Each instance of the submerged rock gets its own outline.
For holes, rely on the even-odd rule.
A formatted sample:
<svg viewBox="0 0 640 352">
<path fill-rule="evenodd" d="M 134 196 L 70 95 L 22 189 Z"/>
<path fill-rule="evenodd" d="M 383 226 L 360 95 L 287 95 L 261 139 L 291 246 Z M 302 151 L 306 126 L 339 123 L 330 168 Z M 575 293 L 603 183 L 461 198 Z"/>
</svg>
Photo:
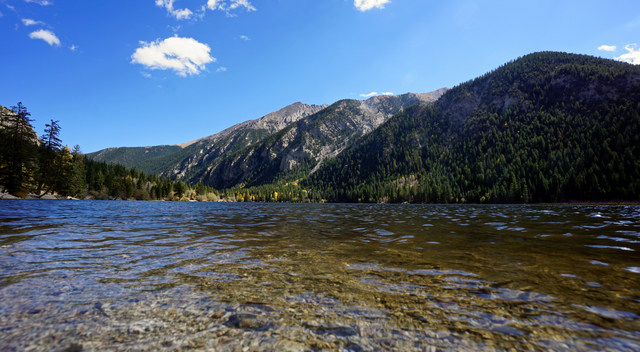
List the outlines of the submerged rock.
<svg viewBox="0 0 640 352">
<path fill-rule="evenodd" d="M 226 324 L 227 326 L 239 329 L 254 330 L 264 330 L 268 328 L 269 322 L 265 319 L 256 315 L 252 314 L 232 314 L 229 318 Z"/>
</svg>

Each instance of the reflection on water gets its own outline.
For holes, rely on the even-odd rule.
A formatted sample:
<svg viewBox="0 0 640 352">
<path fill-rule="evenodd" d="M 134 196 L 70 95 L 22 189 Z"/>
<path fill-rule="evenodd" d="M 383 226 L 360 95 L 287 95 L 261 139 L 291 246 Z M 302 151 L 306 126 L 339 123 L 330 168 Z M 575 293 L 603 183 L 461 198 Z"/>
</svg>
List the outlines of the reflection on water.
<svg viewBox="0 0 640 352">
<path fill-rule="evenodd" d="M 640 206 L 525 206 L 245 204 L 73 201 L 0 201 L 0 350 L 179 350 L 192 348 L 223 350 L 450 350 L 640 350 Z"/>
</svg>

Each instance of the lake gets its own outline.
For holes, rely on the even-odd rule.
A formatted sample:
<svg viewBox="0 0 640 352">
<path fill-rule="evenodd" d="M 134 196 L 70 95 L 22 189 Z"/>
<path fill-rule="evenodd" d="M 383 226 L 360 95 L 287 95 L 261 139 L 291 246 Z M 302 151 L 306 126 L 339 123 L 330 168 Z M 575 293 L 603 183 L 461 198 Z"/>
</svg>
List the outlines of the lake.
<svg viewBox="0 0 640 352">
<path fill-rule="evenodd" d="M 0 350 L 64 351 L 95 350 L 276 350 L 280 351 L 333 350 L 356 351 L 382 350 L 423 351 L 450 350 L 597 350 L 640 351 L 640 206 L 494 205 L 384 205 L 212 203 L 89 201 L 42 201 L 0 200 Z"/>
</svg>

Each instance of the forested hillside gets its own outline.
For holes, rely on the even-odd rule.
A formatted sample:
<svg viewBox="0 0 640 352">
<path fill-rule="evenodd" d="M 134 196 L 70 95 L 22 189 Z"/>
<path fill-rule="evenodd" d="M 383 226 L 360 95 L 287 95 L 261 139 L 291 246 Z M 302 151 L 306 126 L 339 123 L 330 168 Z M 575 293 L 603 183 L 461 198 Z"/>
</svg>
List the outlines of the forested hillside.
<svg viewBox="0 0 640 352">
<path fill-rule="evenodd" d="M 117 147 L 104 149 L 97 152 L 85 154 L 87 157 L 96 161 L 103 161 L 112 164 L 118 164 L 130 168 L 144 169 L 139 166 L 150 159 L 155 160 L 182 150 L 181 146 L 173 145 L 161 145 L 163 146 L 139 147 Z"/>
<path fill-rule="evenodd" d="M 25 106 L 19 103 L 10 109 L 0 106 L 0 188 L 3 199 L 7 193 L 20 198 L 52 196 L 97 199 L 176 200 L 219 200 L 218 192 L 201 184 L 197 185 L 190 185 L 183 182 L 164 179 L 118 165 L 86 159 L 82 154 L 78 145 L 73 150 L 63 144 L 60 135 L 61 127 L 58 120 L 51 120 L 46 126 L 43 134 L 39 137 L 31 124 L 34 120 Z"/>
<path fill-rule="evenodd" d="M 640 67 L 618 62 L 580 55 L 545 52 L 529 55 L 507 64 L 492 72 L 450 90 L 433 106 L 415 106 L 400 113 L 314 174 L 303 185 L 317 192 L 330 201 L 403 202 L 525 202 L 640 200 Z"/>
</svg>

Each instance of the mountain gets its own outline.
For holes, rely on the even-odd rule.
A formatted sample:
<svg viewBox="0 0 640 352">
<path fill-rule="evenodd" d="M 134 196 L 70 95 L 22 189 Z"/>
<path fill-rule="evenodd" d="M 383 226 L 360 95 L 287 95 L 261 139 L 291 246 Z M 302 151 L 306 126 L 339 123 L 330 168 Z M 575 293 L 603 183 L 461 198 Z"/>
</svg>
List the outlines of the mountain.
<svg viewBox="0 0 640 352">
<path fill-rule="evenodd" d="M 553 52 L 541 52 L 522 57 L 478 78 L 460 85 L 448 91 L 432 106 L 419 105 L 406 109 L 354 144 L 336 158 L 326 163 L 301 184 L 331 201 L 452 202 L 530 202 L 639 200 L 640 193 L 640 67 L 624 63 L 587 56 Z"/>
<path fill-rule="evenodd" d="M 287 106 L 275 112 L 270 113 L 258 119 L 248 121 L 235 125 L 216 134 L 185 144 L 185 150 L 180 153 L 180 161 L 168 167 L 158 171 L 161 176 L 184 180 L 194 183 L 200 182 L 199 176 L 206 167 L 217 162 L 226 155 L 242 149 L 262 140 L 268 136 L 306 117 L 314 114 L 324 109 L 327 105 L 309 105 L 298 102 Z"/>
<path fill-rule="evenodd" d="M 329 106 L 309 106 L 297 103 L 259 119 L 239 124 L 217 134 L 178 146 L 164 154 L 162 149 L 145 152 L 134 167 L 172 178 L 227 190 L 223 196 L 228 199 L 259 200 L 321 200 L 349 202 L 490 202 L 639 201 L 640 195 L 640 67 L 590 56 L 553 52 L 541 52 L 524 56 L 450 90 L 443 89 L 432 93 L 374 97 L 363 101 L 341 100 Z M 148 159 L 144 154 L 159 154 Z"/>
<path fill-rule="evenodd" d="M 235 125 L 220 132 L 197 140 L 179 145 L 168 145 L 144 147 L 126 147 L 110 148 L 87 154 L 87 157 L 93 160 L 117 164 L 136 169 L 148 173 L 159 174 L 166 177 L 177 178 L 186 178 L 194 166 L 203 164 L 215 159 L 224 153 L 245 147 L 260 140 L 266 136 L 283 128 L 289 124 L 323 109 L 325 105 L 308 105 L 297 102 L 257 119 L 248 121 Z"/>
<path fill-rule="evenodd" d="M 318 112 L 302 119 L 269 136 L 260 142 L 240 150 L 228 153 L 216 162 L 200 165 L 200 172 L 186 179 L 191 182 L 200 182 L 219 189 L 237 186 L 255 186 L 282 181 L 292 181 L 306 177 L 317 169 L 324 161 L 335 157 L 358 139 L 374 130 L 393 115 L 410 106 L 421 103 L 433 103 L 446 89 L 430 93 L 422 94 L 409 93 L 396 96 L 376 96 L 364 101 L 352 100 L 341 100 Z"/>
<path fill-rule="evenodd" d="M 150 172 L 140 167 L 141 164 L 151 159 L 161 158 L 161 157 L 175 153 L 183 149 L 181 146 L 173 145 L 163 145 L 159 146 L 139 147 L 116 147 L 108 148 L 95 152 L 86 154 L 87 157 L 98 162 L 105 162 L 115 164 L 119 164 L 128 168 L 137 168 L 146 172 Z"/>
<path fill-rule="evenodd" d="M 195 183 L 202 182 L 211 187 L 226 188 L 245 184 L 254 185 L 288 177 L 305 177 L 325 160 L 335 157 L 355 140 L 372 131 L 394 114 L 409 106 L 419 103 L 433 103 L 447 90 L 443 88 L 433 92 L 417 94 L 409 93 L 397 96 L 375 96 L 364 101 L 342 100 L 330 106 L 322 105 L 308 105 L 298 102 L 266 115 L 258 119 L 240 123 L 213 135 L 180 145 L 124 148 L 110 148 L 86 155 L 93 160 L 119 164 L 164 177 Z"/>
</svg>

